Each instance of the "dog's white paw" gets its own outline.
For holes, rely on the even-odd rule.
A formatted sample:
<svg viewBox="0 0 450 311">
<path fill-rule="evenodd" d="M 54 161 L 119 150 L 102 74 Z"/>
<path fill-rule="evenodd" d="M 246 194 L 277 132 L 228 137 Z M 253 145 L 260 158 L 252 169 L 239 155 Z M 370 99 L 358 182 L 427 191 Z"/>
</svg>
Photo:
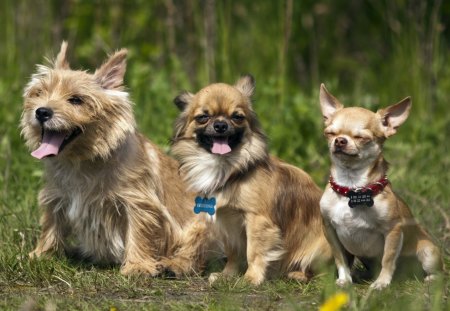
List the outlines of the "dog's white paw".
<svg viewBox="0 0 450 311">
<path fill-rule="evenodd" d="M 45 252 L 41 249 L 37 249 L 39 248 L 36 249 L 32 251 L 28 254 L 29 259 L 33 260 L 42 258 L 46 257 L 50 257 L 50 255 L 54 253 L 59 254 L 56 252 L 49 251 Z"/>
<path fill-rule="evenodd" d="M 35 250 L 31 252 L 28 255 L 30 259 L 34 260 L 35 259 L 39 259 L 37 258 L 41 257 L 42 253 Z"/>
<path fill-rule="evenodd" d="M 428 283 L 428 282 L 432 282 L 437 279 L 437 275 L 435 274 L 431 274 L 427 276 L 426 276 L 424 280 L 424 281 Z"/>
<path fill-rule="evenodd" d="M 222 278 L 223 278 L 223 273 L 217 272 L 213 273 L 212 272 L 208 278 L 208 281 L 210 285 L 211 285 L 217 281 L 218 280 Z"/>
<path fill-rule="evenodd" d="M 370 288 L 378 290 L 381 290 L 387 288 L 390 284 L 390 280 L 384 279 L 377 279 L 375 282 L 370 285 Z"/>
<path fill-rule="evenodd" d="M 340 287 L 344 287 L 348 286 L 352 284 L 352 280 L 350 279 L 342 279 L 338 278 L 336 281 L 336 285 Z"/>
<path fill-rule="evenodd" d="M 352 278 L 350 272 L 350 271 L 347 267 L 343 266 L 339 266 L 338 269 L 338 278 L 336 281 L 336 285 L 338 285 L 340 287 L 344 287 L 349 285 L 352 284 Z"/>
</svg>

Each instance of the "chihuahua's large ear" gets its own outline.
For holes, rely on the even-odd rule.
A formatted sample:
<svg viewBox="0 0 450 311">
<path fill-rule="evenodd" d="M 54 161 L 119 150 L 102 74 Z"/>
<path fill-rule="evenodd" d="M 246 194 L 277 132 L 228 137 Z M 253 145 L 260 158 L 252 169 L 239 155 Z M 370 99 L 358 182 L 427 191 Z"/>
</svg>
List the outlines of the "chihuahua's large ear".
<svg viewBox="0 0 450 311">
<path fill-rule="evenodd" d="M 324 84 L 322 83 L 320 87 L 320 102 L 322 114 L 325 122 L 338 110 L 342 109 L 344 106 L 332 95 L 328 92 Z"/>
<path fill-rule="evenodd" d="M 57 69 L 69 69 L 69 64 L 66 58 L 67 47 L 68 45 L 66 41 L 63 41 L 59 52 L 54 62 L 54 68 Z"/>
<path fill-rule="evenodd" d="M 241 78 L 234 84 L 235 88 L 239 90 L 243 95 L 248 97 L 250 98 L 254 95 L 255 85 L 255 80 L 252 75 L 248 74 L 241 76 Z"/>
<path fill-rule="evenodd" d="M 126 69 L 126 65 L 127 49 L 121 49 L 108 58 L 108 60 L 99 68 L 95 71 L 94 76 L 95 80 L 105 89 L 121 89 L 123 85 L 123 82 Z"/>
<path fill-rule="evenodd" d="M 406 98 L 395 104 L 383 109 L 378 110 L 377 113 L 380 116 L 385 135 L 387 137 L 394 135 L 397 131 L 398 127 L 405 122 L 409 115 L 412 103 L 410 96 Z"/>
<path fill-rule="evenodd" d="M 173 101 L 180 111 L 184 111 L 186 107 L 192 100 L 194 96 L 192 93 L 185 91 L 176 97 Z"/>
</svg>

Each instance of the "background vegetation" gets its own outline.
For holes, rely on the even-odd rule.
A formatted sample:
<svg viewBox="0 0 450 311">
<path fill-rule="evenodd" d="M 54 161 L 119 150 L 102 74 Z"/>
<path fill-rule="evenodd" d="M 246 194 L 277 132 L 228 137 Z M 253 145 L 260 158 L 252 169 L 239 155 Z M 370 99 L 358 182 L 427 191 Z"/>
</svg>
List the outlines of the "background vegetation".
<svg viewBox="0 0 450 311">
<path fill-rule="evenodd" d="M 254 106 L 270 139 L 270 152 L 309 171 L 320 187 L 325 187 L 329 163 L 318 104 L 318 88 L 321 81 L 344 103 L 375 109 L 395 102 L 409 95 L 413 96 L 413 110 L 408 121 L 386 145 L 386 156 L 392 167 L 390 177 L 396 190 L 409 204 L 417 218 L 434 236 L 443 250 L 446 267 L 450 268 L 450 191 L 450 164 L 448 136 L 450 132 L 449 96 L 450 86 L 450 1 L 368 0 L 361 1 L 303 0 L 264 1 L 176 0 L 102 0 L 1 0 L 0 5 L 0 196 L 0 309 L 16 309 L 32 298 L 36 306 L 63 309 L 191 309 L 315 309 L 328 297 L 336 292 L 332 271 L 305 285 L 280 280 L 268 282 L 258 289 L 248 288 L 238 280 L 210 288 L 202 276 L 180 281 L 119 276 L 118 269 L 102 269 L 57 259 L 29 262 L 26 255 L 32 248 L 39 232 L 36 196 L 41 183 L 42 165 L 30 157 L 21 138 L 18 123 L 21 112 L 21 91 L 37 64 L 55 56 L 63 39 L 69 40 L 69 56 L 73 67 L 92 70 L 104 60 L 106 54 L 125 46 L 130 52 L 126 81 L 136 105 L 135 110 L 140 130 L 166 150 L 177 111 L 171 101 L 182 90 L 196 91 L 208 83 L 218 81 L 233 83 L 241 73 L 252 73 L 258 82 Z M 349 310 L 409 309 L 450 310 L 448 276 L 429 286 L 419 277 L 401 280 L 382 293 L 372 293 L 365 284 L 345 290 L 350 296 Z"/>
</svg>

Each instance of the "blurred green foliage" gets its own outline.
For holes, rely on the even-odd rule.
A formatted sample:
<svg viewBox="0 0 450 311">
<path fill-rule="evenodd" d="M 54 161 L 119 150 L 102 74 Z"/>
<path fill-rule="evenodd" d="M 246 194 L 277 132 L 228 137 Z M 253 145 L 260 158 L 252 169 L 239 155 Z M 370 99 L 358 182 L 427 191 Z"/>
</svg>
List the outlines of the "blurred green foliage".
<svg viewBox="0 0 450 311">
<path fill-rule="evenodd" d="M 0 27 L 0 134 L 3 138 L 1 148 L 9 151 L 1 156 L 14 165 L 8 154 L 25 153 L 17 125 L 20 115 L 22 89 L 38 63 L 44 63 L 55 56 L 62 40 L 69 40 L 69 58 L 73 68 L 93 70 L 113 51 L 123 47 L 130 50 L 126 83 L 136 104 L 135 110 L 140 130 L 167 150 L 173 121 L 178 113 L 171 100 L 182 90 L 196 91 L 208 83 L 219 81 L 232 83 L 243 73 L 252 73 L 258 82 L 254 106 L 268 135 L 272 153 L 307 170 L 321 186 L 325 183 L 329 166 L 326 145 L 322 136 L 322 125 L 318 102 L 318 87 L 322 81 L 345 104 L 377 109 L 411 95 L 413 99 L 413 109 L 410 118 L 388 146 L 405 158 L 416 148 L 437 163 L 433 166 L 425 165 L 425 174 L 448 167 L 450 120 L 447 95 L 450 88 L 450 67 L 448 63 L 450 43 L 450 1 L 375 1 L 288 0 L 278 1 L 161 0 L 157 1 L 97 0 L 2 0 L 0 6 L 0 19 L 5 27 Z M 405 171 L 399 178 L 405 178 L 409 169 L 418 165 L 415 157 L 402 164 Z M 446 174 L 436 188 L 445 191 L 449 178 Z M 449 195 L 444 194 L 444 205 L 447 209 Z"/>
<path fill-rule="evenodd" d="M 54 58 L 62 39 L 69 40 L 69 53 L 74 67 L 92 70 L 105 59 L 105 54 L 125 46 L 130 51 L 127 84 L 135 100 L 140 127 L 158 142 L 163 143 L 170 137 L 170 124 L 176 113 L 170 100 L 183 89 L 194 91 L 211 82 L 220 81 L 232 83 L 241 73 L 252 73 L 257 81 L 256 108 L 270 136 L 274 153 L 297 160 L 325 150 L 317 147 L 321 126 L 316 97 L 319 84 L 323 81 L 344 103 L 361 105 L 373 109 L 392 103 L 408 95 L 414 96 L 413 120 L 404 126 L 411 132 L 409 138 L 417 142 L 430 138 L 426 130 L 431 124 L 435 133 L 448 131 L 448 121 L 441 119 L 447 111 L 447 91 L 450 87 L 450 70 L 448 64 L 450 3 L 439 1 L 329 1 L 251 1 L 185 0 L 134 1 L 120 0 L 101 1 L 81 0 L 3 0 L 0 5 L 0 18 L 5 26 L 0 28 L 0 100 L 4 107 L 11 107 L 11 101 L 19 103 L 21 89 L 33 71 L 35 64 L 44 62 L 44 57 Z M 15 122 L 17 114 L 9 114 L 7 122 Z"/>
</svg>

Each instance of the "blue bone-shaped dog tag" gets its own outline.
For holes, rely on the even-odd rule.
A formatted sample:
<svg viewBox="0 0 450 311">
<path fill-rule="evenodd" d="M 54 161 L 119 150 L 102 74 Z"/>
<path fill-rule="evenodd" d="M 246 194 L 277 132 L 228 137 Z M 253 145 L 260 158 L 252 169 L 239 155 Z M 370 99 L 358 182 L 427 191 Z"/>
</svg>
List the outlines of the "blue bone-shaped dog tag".
<svg viewBox="0 0 450 311">
<path fill-rule="evenodd" d="M 209 199 L 205 197 L 202 197 L 204 198 L 198 196 L 195 199 L 194 214 L 198 214 L 202 212 L 208 213 L 211 216 L 215 214 L 215 210 L 216 200 L 214 197 Z"/>
</svg>

